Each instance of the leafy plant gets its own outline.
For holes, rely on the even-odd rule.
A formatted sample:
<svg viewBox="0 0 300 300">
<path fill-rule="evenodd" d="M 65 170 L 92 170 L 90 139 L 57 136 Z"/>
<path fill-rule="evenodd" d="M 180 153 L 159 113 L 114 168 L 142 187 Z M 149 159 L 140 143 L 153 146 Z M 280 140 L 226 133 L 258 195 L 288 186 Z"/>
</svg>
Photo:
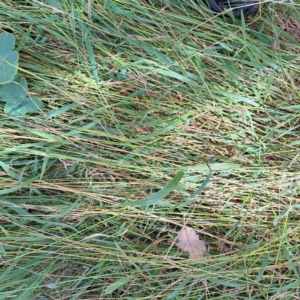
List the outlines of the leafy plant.
<svg viewBox="0 0 300 300">
<path fill-rule="evenodd" d="M 38 110 L 43 108 L 42 102 L 36 98 L 28 97 L 28 87 L 27 82 L 25 78 L 17 74 L 18 68 L 18 62 L 19 56 L 17 52 L 13 51 L 15 44 L 15 39 L 13 35 L 5 32 L 0 34 L 0 98 L 6 103 L 4 107 L 4 112 L 8 115 L 18 117 L 25 115 L 27 113 L 32 113 Z"/>
<path fill-rule="evenodd" d="M 44 119 L 15 122 L 0 110 L 0 299 L 170 299 L 220 299 L 297 299 L 299 294 L 300 247 L 299 120 L 299 49 L 295 25 L 300 23 L 299 6 L 283 1 L 264 5 L 254 20 L 235 19 L 230 23 L 206 10 L 203 1 L 153 1 L 20 0 L 16 1 L 0 1 L 1 26 L 26 37 L 27 66 L 38 66 L 39 78 L 44 84 L 35 84 L 35 91 L 49 100 L 52 109 Z M 205 241 L 207 250 L 200 246 L 201 257 L 192 260 L 188 251 L 198 253 L 198 239 Z M 18 72 L 15 68 L 10 83 L 21 68 L 21 57 Z M 174 245 L 181 242 L 184 250 Z M 186 227 L 196 230 L 193 234 Z"/>
</svg>

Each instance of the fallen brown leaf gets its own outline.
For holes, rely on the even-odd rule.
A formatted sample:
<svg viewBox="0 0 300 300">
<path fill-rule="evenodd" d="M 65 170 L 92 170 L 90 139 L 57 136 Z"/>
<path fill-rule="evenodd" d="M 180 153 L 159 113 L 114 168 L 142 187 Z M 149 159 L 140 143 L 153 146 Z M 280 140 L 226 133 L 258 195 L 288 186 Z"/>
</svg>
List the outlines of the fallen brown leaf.
<svg viewBox="0 0 300 300">
<path fill-rule="evenodd" d="M 205 241 L 199 239 L 199 237 L 196 233 L 195 230 L 189 227 L 183 226 L 177 237 L 179 241 L 176 245 L 177 247 L 183 251 L 189 252 L 189 257 L 190 259 L 194 259 L 203 258 L 206 250 Z"/>
</svg>

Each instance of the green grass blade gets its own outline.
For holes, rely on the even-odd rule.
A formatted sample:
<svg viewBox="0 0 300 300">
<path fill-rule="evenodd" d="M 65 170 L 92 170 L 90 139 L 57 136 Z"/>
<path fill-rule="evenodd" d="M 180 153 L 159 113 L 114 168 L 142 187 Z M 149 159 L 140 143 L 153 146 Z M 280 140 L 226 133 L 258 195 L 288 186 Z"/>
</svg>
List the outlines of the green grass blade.
<svg viewBox="0 0 300 300">
<path fill-rule="evenodd" d="M 183 172 L 178 172 L 177 174 L 164 188 L 157 192 L 144 199 L 123 204 L 122 206 L 124 207 L 128 206 L 139 207 L 153 205 L 160 204 L 161 200 L 166 197 L 169 193 L 176 189 L 177 186 L 184 174 Z"/>
</svg>

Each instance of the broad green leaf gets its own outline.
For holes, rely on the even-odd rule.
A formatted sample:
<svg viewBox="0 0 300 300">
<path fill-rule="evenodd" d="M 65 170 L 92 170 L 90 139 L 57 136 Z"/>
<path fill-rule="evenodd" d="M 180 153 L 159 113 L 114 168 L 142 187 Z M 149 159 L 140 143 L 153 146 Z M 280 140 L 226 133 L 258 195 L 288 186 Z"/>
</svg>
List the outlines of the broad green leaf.
<svg viewBox="0 0 300 300">
<path fill-rule="evenodd" d="M 24 115 L 28 113 L 32 113 L 37 111 L 43 109 L 44 105 L 41 101 L 35 98 L 26 98 L 20 102 L 16 103 L 7 102 L 4 108 L 4 112 L 8 115 L 16 117 L 19 117 Z"/>
<path fill-rule="evenodd" d="M 18 62 L 19 56 L 17 52 L 13 51 L 12 51 L 15 45 L 15 40 L 13 35 L 9 33 L 6 32 L 0 33 L 0 84 L 3 83 L 7 82 L 12 81 L 18 70 Z"/>
<path fill-rule="evenodd" d="M 168 203 L 160 201 L 178 186 L 178 184 L 182 178 L 184 174 L 183 172 L 178 172 L 176 176 L 163 188 L 159 191 L 155 193 L 144 199 L 139 200 L 123 204 L 123 206 L 133 206 L 138 207 L 151 205 L 160 204 L 168 206 L 173 206 Z"/>
<path fill-rule="evenodd" d="M 28 86 L 25 78 L 20 76 L 21 75 L 16 75 L 13 80 L 9 83 L 0 86 L 0 97 L 3 101 L 7 102 L 11 102 L 12 105 L 15 105 L 21 101 L 27 96 L 28 92 Z"/>
<path fill-rule="evenodd" d="M 15 40 L 13 35 L 9 33 L 5 32 L 2 32 L 0 35 L 0 46 L 1 44 L 0 50 L 0 54 L 3 58 L 4 57 L 12 51 L 15 46 Z"/>
</svg>

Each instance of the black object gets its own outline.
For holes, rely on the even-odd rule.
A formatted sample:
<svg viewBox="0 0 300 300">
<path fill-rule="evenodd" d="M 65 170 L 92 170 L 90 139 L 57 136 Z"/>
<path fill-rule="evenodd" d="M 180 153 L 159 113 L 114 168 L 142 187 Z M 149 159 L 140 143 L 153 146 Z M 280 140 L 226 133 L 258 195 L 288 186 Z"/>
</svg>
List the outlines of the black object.
<svg viewBox="0 0 300 300">
<path fill-rule="evenodd" d="M 257 0 L 203 0 L 206 5 L 215 12 L 220 13 L 227 9 L 231 8 L 232 12 L 235 17 L 241 17 L 241 15 L 242 11 L 244 16 L 248 16 L 256 13 L 259 7 L 258 2 Z"/>
</svg>

